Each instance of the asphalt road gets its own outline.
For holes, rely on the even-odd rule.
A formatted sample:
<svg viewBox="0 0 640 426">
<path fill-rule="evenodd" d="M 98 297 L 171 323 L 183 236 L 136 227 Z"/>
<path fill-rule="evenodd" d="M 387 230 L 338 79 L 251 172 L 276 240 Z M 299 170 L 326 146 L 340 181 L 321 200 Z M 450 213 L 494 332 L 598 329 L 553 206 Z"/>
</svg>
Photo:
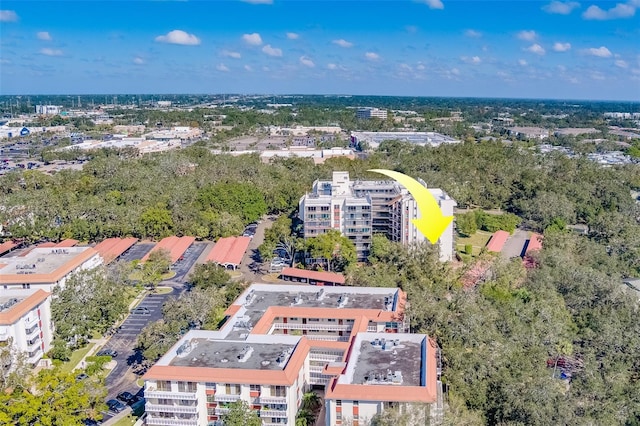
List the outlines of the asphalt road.
<svg viewBox="0 0 640 426">
<path fill-rule="evenodd" d="M 115 367 L 106 378 L 106 384 L 108 391 L 107 400 L 114 398 L 123 391 L 128 391 L 135 395 L 142 396 L 142 388 L 135 384 L 139 376 L 134 373 L 134 368 L 141 360 L 141 355 L 134 350 L 137 338 L 144 327 L 150 323 L 162 319 L 162 307 L 169 297 L 179 297 L 186 289 L 184 280 L 200 255 L 206 247 L 207 243 L 195 243 L 183 255 L 184 259 L 175 263 L 173 268 L 177 275 L 170 280 L 162 282 L 159 286 L 168 286 L 173 288 L 172 293 L 162 294 L 148 294 L 136 307 L 148 308 L 148 314 L 130 314 L 122 324 L 116 333 L 108 340 L 102 349 L 112 349 L 118 351 L 118 356 L 114 359 L 117 363 Z M 135 249 L 133 254 L 127 254 L 134 257 L 130 260 L 141 257 L 152 248 L 154 244 L 142 244 L 143 249 L 137 249 L 138 244 L 131 249 Z M 103 422 L 112 417 L 114 413 L 104 413 Z"/>
<path fill-rule="evenodd" d="M 268 264 L 264 268 L 259 254 L 258 247 L 264 242 L 265 232 L 266 229 L 271 227 L 275 219 L 272 217 L 268 217 L 260 222 L 257 227 L 256 232 L 251 241 L 244 255 L 240 265 L 239 270 L 242 274 L 244 279 L 250 282 L 260 282 L 262 275 L 268 272 Z"/>
</svg>

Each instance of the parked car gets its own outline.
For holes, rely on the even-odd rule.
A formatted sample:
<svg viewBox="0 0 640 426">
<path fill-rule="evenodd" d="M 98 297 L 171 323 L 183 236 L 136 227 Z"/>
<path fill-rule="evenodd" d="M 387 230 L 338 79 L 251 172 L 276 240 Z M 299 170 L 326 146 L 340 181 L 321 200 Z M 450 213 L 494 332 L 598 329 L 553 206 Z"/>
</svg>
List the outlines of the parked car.
<svg viewBox="0 0 640 426">
<path fill-rule="evenodd" d="M 110 411 L 112 411 L 116 413 L 120 413 L 126 409 L 126 406 L 121 402 L 115 399 L 111 399 L 106 402 L 107 405 Z"/>
<path fill-rule="evenodd" d="M 87 379 L 89 376 L 87 374 L 83 373 L 80 374 L 76 376 L 76 381 L 79 381 Z"/>
<path fill-rule="evenodd" d="M 137 399 L 136 396 L 129 392 L 125 391 L 118 394 L 116 398 L 121 401 L 125 403 L 130 405 L 134 403 Z"/>
<path fill-rule="evenodd" d="M 115 358 L 118 356 L 118 352 L 112 349 L 102 349 L 95 355 L 100 356 L 112 356 L 110 357 Z"/>
<path fill-rule="evenodd" d="M 96 420 L 87 418 L 83 420 L 83 425 L 88 426 L 98 426 L 100 423 L 97 421 Z"/>
<path fill-rule="evenodd" d="M 150 311 L 148 308 L 144 307 L 135 307 L 131 312 L 131 314 L 136 315 L 150 315 Z"/>
</svg>

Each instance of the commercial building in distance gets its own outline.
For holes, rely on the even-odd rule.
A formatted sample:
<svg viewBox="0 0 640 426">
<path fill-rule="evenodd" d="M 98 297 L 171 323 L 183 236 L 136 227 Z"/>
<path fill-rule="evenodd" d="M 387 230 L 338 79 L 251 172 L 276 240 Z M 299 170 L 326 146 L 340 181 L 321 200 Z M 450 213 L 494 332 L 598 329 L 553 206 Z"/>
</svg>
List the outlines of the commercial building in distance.
<svg viewBox="0 0 640 426">
<path fill-rule="evenodd" d="M 3 290 L 3 295 L 11 296 L 13 291 L 24 289 L 40 289 L 50 292 L 57 286 L 63 287 L 68 277 L 77 271 L 94 268 L 103 263 L 102 257 L 92 247 L 39 247 L 31 250 L 26 255 L 0 258 L 0 285 Z"/>
<path fill-rule="evenodd" d="M 395 181 L 350 181 L 348 172 L 339 172 L 335 171 L 331 181 L 318 180 L 314 182 L 311 193 L 304 195 L 299 202 L 299 217 L 303 222 L 304 238 L 314 237 L 332 229 L 339 230 L 355 244 L 358 259 L 362 261 L 368 257 L 373 233 L 385 234 L 389 239 L 407 245 L 421 243 L 427 241 L 411 220 L 422 217 L 414 197 L 401 185 Z M 453 223 L 451 223 L 440 237 L 439 243 L 439 257 L 441 261 L 452 260 L 454 255 Z M 445 216 L 452 216 L 456 202 L 441 189 L 429 188 Z"/>
<path fill-rule="evenodd" d="M 439 419 L 442 408 L 442 385 L 440 379 L 439 348 L 427 335 L 408 333 L 408 319 L 405 314 L 406 295 L 398 288 L 320 287 L 305 285 L 252 284 L 227 310 L 225 324 L 217 331 L 192 330 L 185 335 L 144 375 L 147 425 L 218 425 L 222 416 L 229 412 L 229 403 L 242 400 L 256 411 L 265 426 L 293 425 L 305 392 L 314 389 L 324 389 L 326 397 L 326 425 L 367 425 L 375 415 L 392 406 L 400 406 L 421 418 Z"/>
<path fill-rule="evenodd" d="M 51 320 L 50 293 L 43 290 L 38 290 L 34 292 L 30 290 L 21 290 L 9 293 L 5 292 L 0 295 L 0 345 L 6 345 L 11 344 L 17 350 L 26 354 L 26 362 L 32 366 L 36 366 L 45 353 L 50 350 L 53 337 L 53 325 Z M 11 365 L 2 365 L 3 368 L 11 369 Z"/>
<path fill-rule="evenodd" d="M 61 113 L 63 107 L 61 106 L 49 105 L 36 105 L 35 108 L 35 112 L 36 114 L 47 115 L 56 115 Z"/>
<path fill-rule="evenodd" d="M 384 141 L 389 141 L 394 140 L 406 142 L 421 146 L 430 146 L 435 147 L 444 144 L 451 144 L 460 143 L 460 140 L 439 133 L 431 132 L 351 132 L 351 144 L 354 146 L 365 143 L 372 149 L 376 149 Z"/>
<path fill-rule="evenodd" d="M 356 114 L 356 118 L 361 119 L 366 119 L 377 118 L 382 120 L 386 120 L 388 115 L 387 110 L 375 108 L 367 107 L 365 108 L 361 108 L 357 109 Z"/>
</svg>

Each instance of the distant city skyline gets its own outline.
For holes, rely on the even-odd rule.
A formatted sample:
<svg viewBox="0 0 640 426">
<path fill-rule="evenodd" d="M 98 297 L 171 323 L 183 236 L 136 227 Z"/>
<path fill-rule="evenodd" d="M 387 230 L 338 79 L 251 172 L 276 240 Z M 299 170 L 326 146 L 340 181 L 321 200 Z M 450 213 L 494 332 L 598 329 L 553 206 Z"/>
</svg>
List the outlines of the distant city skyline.
<svg viewBox="0 0 640 426">
<path fill-rule="evenodd" d="M 616 100 L 640 101 L 640 0 L 615 2 L 535 1 L 469 1 L 435 0 L 407 1 L 284 1 L 274 0 L 220 1 L 128 1 L 4 1 L 0 13 L 0 95 L 126 93 L 202 93 L 329 94 Z"/>
</svg>

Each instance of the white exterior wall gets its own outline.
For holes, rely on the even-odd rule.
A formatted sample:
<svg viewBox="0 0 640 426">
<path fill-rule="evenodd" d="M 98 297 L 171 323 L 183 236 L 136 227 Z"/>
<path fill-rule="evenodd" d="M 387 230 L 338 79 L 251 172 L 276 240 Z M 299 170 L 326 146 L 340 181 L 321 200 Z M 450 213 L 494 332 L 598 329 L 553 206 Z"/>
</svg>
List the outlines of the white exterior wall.
<svg viewBox="0 0 640 426">
<path fill-rule="evenodd" d="M 51 348 L 51 343 L 53 339 L 53 327 L 51 319 L 50 296 L 42 302 L 30 310 L 13 324 L 7 325 L 0 325 L 0 342 L 6 341 L 12 338 L 12 345 L 21 352 L 27 353 L 27 362 L 31 364 L 35 364 L 42 358 L 44 353 L 48 352 Z"/>
</svg>

